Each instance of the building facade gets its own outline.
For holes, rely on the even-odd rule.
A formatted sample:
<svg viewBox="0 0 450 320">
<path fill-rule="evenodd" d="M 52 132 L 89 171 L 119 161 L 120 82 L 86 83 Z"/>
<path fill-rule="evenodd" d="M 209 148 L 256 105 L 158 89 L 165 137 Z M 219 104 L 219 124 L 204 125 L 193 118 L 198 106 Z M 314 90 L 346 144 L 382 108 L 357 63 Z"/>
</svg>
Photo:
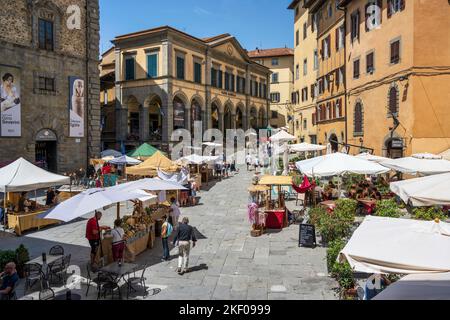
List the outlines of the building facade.
<svg viewBox="0 0 450 320">
<path fill-rule="evenodd" d="M 267 128 L 269 107 L 268 90 L 270 70 L 250 59 L 247 53 L 233 36 L 225 34 L 209 38 L 201 39 L 167 26 L 116 37 L 113 41 L 114 46 L 115 84 L 115 135 L 116 149 L 123 145 L 129 150 L 143 142 L 148 142 L 166 151 L 170 150 L 172 131 L 182 128 L 190 130 L 193 135 L 195 121 L 202 121 L 204 130 L 212 128 L 223 130 L 237 128 Z"/>
<path fill-rule="evenodd" d="M 308 9 L 304 7 L 304 1 L 296 0 L 287 8 L 294 11 L 294 50 L 295 54 L 294 63 L 294 88 L 292 96 L 295 117 L 294 122 L 295 131 L 294 135 L 301 141 L 316 144 L 317 140 L 316 109 L 316 85 L 319 66 L 319 61 L 317 41 L 317 21 L 313 20 L 314 16 L 310 14 Z"/>
<path fill-rule="evenodd" d="M 395 158 L 422 152 L 440 153 L 450 148 L 450 73 L 450 3 L 445 0 L 411 1 L 401 0 L 380 0 L 376 1 L 357 0 L 353 1 L 342 1 L 341 5 L 346 11 L 347 20 L 346 45 L 347 54 L 348 142 L 362 148 L 352 148 L 352 153 L 357 153 L 365 148 L 374 149 L 375 154 Z"/>
<path fill-rule="evenodd" d="M 272 128 L 288 128 L 290 133 L 293 134 L 295 129 L 294 114 L 293 107 L 291 99 L 294 85 L 294 51 L 289 48 L 275 48 L 273 49 L 258 49 L 248 52 L 250 58 L 254 61 L 269 68 L 272 73 L 270 79 L 270 101 L 269 124 Z"/>
<path fill-rule="evenodd" d="M 99 8 L 97 0 L 3 0 L 1 4 L 0 17 L 0 33 L 1 115 L 0 160 L 5 164 L 22 157 L 49 170 L 61 173 L 87 166 L 89 156 L 95 157 L 100 152 L 100 121 L 98 60 L 99 32 Z"/>
<path fill-rule="evenodd" d="M 346 129 L 345 94 L 345 73 L 346 69 L 345 50 L 345 16 L 344 11 L 339 9 L 339 0 L 317 0 L 313 1 L 305 1 L 304 6 L 308 9 L 313 20 L 317 25 L 317 38 L 319 62 L 318 64 L 316 98 L 317 129 L 318 143 L 325 145 L 330 144 L 334 152 L 340 151 L 347 138 Z"/>
</svg>

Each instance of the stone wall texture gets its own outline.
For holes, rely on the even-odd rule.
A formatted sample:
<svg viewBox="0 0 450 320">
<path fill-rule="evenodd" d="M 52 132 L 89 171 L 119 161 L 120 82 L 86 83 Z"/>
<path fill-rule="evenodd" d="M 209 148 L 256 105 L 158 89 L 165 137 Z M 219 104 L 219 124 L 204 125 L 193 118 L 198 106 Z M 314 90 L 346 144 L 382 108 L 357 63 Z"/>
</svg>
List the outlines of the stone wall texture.
<svg viewBox="0 0 450 320">
<path fill-rule="evenodd" d="M 0 21 L 0 65 L 14 66 L 20 69 L 21 87 L 22 136 L 17 138 L 8 138 L 0 137 L 0 161 L 12 161 L 22 157 L 34 162 L 35 154 L 36 134 L 43 129 L 49 129 L 55 132 L 57 137 L 57 171 L 61 173 L 87 166 L 89 158 L 97 157 L 100 152 L 100 106 L 99 99 L 100 83 L 98 71 L 99 55 L 99 5 L 97 0 L 1 0 Z M 78 139 L 69 137 L 69 76 L 76 76 L 85 80 L 86 113 L 84 138 Z M 55 51 L 39 50 L 37 43 L 37 17 L 43 14 L 48 14 L 54 19 L 55 37 Z M 69 30 L 66 23 L 69 16 L 67 9 L 70 4 L 79 6 L 81 14 L 81 30 Z M 55 79 L 56 91 L 52 93 L 41 92 L 37 87 L 37 80 L 39 76 L 51 77 Z"/>
</svg>

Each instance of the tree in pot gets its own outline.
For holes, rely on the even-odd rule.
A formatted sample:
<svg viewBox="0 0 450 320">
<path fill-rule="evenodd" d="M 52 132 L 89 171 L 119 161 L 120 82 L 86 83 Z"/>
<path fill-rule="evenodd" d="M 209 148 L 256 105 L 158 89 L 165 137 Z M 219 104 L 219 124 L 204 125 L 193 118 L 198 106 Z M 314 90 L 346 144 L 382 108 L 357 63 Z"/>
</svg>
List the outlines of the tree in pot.
<svg viewBox="0 0 450 320">
<path fill-rule="evenodd" d="M 19 277 L 24 278 L 25 275 L 24 270 L 25 263 L 27 263 L 30 259 L 29 252 L 27 248 L 22 244 L 16 249 L 15 253 L 16 255 L 16 263 L 17 271 L 19 275 Z"/>
</svg>

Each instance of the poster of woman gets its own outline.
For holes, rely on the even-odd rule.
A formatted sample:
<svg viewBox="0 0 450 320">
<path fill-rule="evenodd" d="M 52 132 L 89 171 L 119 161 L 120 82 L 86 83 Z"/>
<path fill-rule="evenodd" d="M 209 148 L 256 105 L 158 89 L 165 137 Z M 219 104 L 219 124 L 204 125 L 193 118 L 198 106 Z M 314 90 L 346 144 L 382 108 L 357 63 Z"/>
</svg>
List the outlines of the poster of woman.
<svg viewBox="0 0 450 320">
<path fill-rule="evenodd" d="M 0 65 L 0 100 L 1 122 L 1 136 L 10 137 L 16 137 L 21 136 L 21 109 L 20 86 L 20 69 L 12 67 L 5 67 Z"/>
<path fill-rule="evenodd" d="M 84 80 L 77 77 L 69 77 L 70 91 L 69 105 L 70 113 L 70 137 L 84 137 L 85 99 L 85 93 Z"/>
</svg>

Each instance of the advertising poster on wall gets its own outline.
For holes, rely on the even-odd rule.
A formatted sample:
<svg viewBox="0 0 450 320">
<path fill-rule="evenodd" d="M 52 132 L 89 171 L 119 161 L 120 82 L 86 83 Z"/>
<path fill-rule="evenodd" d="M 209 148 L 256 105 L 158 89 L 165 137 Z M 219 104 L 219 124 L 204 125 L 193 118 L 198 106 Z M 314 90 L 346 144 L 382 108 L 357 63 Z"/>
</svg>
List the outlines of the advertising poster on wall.
<svg viewBox="0 0 450 320">
<path fill-rule="evenodd" d="M 20 75 L 20 70 L 19 68 L 4 66 L 0 65 L 0 97 L 1 121 L 0 125 L 1 131 L 1 136 L 6 137 L 21 137 L 21 113 L 20 82 L 21 82 Z"/>
<path fill-rule="evenodd" d="M 80 78 L 76 77 L 69 77 L 69 94 L 70 92 L 69 101 L 69 109 L 70 129 L 69 136 L 79 138 L 84 136 L 85 100 L 85 91 L 84 80 Z"/>
</svg>

